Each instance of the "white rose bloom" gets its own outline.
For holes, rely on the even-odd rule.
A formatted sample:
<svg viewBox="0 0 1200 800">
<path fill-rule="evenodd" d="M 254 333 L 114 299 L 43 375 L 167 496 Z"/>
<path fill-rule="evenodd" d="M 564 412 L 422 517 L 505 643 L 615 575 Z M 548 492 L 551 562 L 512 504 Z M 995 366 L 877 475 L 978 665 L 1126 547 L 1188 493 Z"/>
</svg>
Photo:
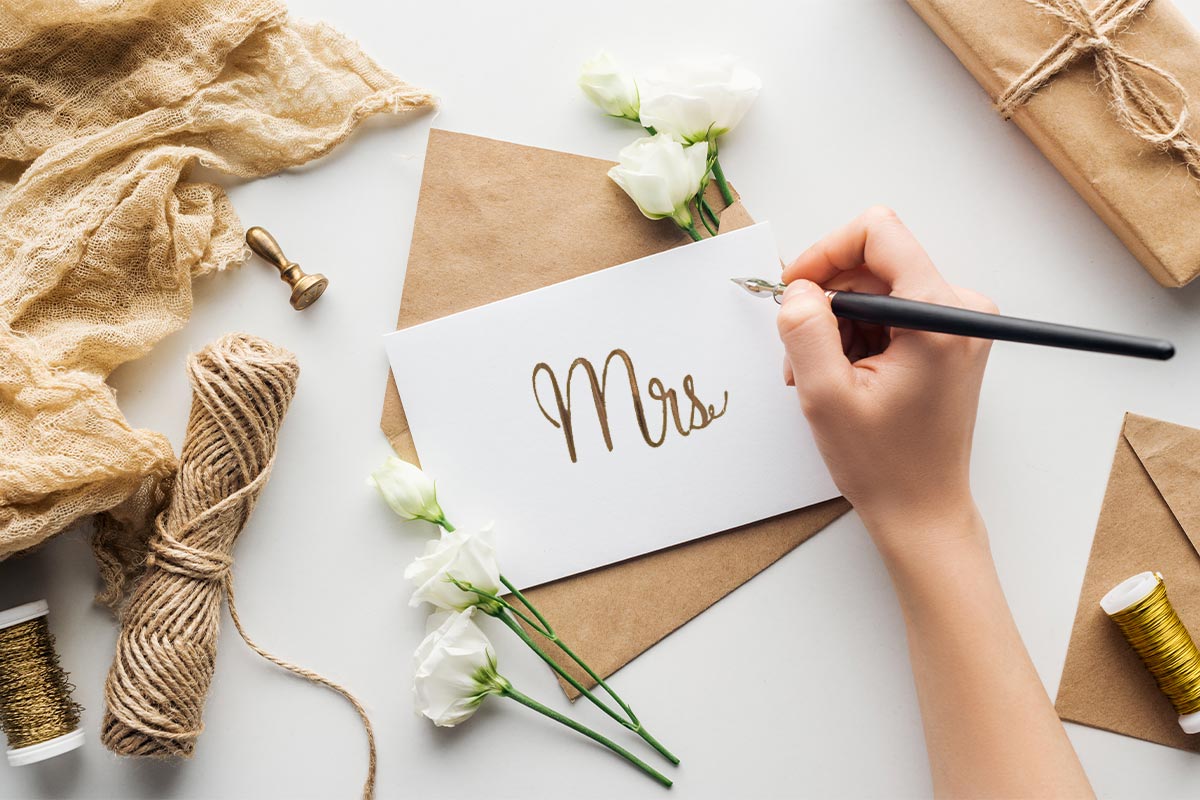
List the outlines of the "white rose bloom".
<svg viewBox="0 0 1200 800">
<path fill-rule="evenodd" d="M 494 651 L 487 637 L 472 619 L 474 607 L 463 612 L 434 614 L 430 617 L 427 635 L 414 654 L 415 673 L 413 691 L 416 710 L 438 726 L 452 727 L 470 718 L 488 694 L 498 694 L 510 685 L 497 673 Z"/>
<path fill-rule="evenodd" d="M 415 607 L 425 601 L 443 610 L 463 610 L 480 603 L 483 599 L 478 595 L 458 588 L 451 578 L 493 594 L 499 594 L 501 590 L 500 574 L 495 549 L 494 536 L 490 525 L 478 533 L 444 532 L 439 539 L 428 542 L 424 553 L 406 568 L 404 576 L 417 586 L 409 603 Z"/>
<path fill-rule="evenodd" d="M 639 118 L 639 94 L 636 82 L 632 74 L 622 69 L 609 53 L 602 51 L 593 59 L 583 64 L 578 82 L 579 87 L 590 100 L 607 114 L 636 122 Z"/>
<path fill-rule="evenodd" d="M 393 511 L 403 518 L 408 520 L 421 519 L 448 527 L 444 513 L 437 500 L 435 482 L 416 466 L 393 456 L 388 459 L 384 465 L 369 476 L 368 484 L 377 488 Z"/>
<path fill-rule="evenodd" d="M 607 173 L 634 201 L 645 216 L 652 219 L 671 218 L 684 229 L 692 226 L 692 218 L 687 204 L 697 194 L 708 171 L 707 145 L 685 146 L 664 133 L 653 136 L 639 139 L 620 151 L 618 164 Z"/>
<path fill-rule="evenodd" d="M 734 128 L 741 120 L 761 90 L 761 79 L 730 55 L 704 60 L 682 60 L 666 68 L 652 72 L 641 81 L 640 119 L 644 125 L 686 142 L 710 141 Z"/>
</svg>

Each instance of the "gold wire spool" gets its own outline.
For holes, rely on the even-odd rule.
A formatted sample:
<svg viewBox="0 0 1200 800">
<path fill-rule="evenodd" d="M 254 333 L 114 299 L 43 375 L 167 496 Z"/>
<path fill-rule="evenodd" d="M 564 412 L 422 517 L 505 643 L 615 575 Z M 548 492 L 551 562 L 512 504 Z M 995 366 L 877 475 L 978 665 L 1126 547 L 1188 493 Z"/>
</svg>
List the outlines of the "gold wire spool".
<svg viewBox="0 0 1200 800">
<path fill-rule="evenodd" d="M 79 747 L 83 742 L 83 731 L 79 729 L 81 707 L 71 698 L 73 687 L 60 664 L 53 637 L 48 626 L 48 606 L 45 601 L 37 601 L 0 612 L 0 726 L 8 741 L 7 755 L 10 765 L 17 766 L 34 763 Z"/>
<path fill-rule="evenodd" d="M 1145 572 L 1124 581 L 1107 594 L 1101 602 L 1102 607 L 1137 654 L 1180 716 L 1180 725 L 1186 733 L 1200 733 L 1200 668 L 1200 651 L 1170 602 L 1161 574 Z"/>
</svg>

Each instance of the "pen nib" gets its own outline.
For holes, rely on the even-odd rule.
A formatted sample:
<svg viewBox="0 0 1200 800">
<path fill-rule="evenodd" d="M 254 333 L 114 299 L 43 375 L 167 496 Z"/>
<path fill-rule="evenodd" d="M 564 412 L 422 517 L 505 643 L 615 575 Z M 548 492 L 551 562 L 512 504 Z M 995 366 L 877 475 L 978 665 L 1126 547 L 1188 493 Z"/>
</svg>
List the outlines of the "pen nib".
<svg viewBox="0 0 1200 800">
<path fill-rule="evenodd" d="M 783 292 L 784 285 L 772 283 L 758 278 L 732 278 L 729 280 L 752 294 L 759 296 L 772 296 Z"/>
</svg>

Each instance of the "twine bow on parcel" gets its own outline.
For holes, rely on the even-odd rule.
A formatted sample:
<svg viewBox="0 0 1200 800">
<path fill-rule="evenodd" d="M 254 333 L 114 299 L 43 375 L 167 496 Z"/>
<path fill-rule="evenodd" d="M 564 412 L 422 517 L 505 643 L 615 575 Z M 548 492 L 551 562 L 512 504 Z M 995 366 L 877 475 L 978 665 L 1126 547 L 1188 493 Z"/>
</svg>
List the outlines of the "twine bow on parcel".
<svg viewBox="0 0 1200 800">
<path fill-rule="evenodd" d="M 247 637 L 236 610 L 230 573 L 233 547 L 269 477 L 275 455 L 278 431 L 295 390 L 299 369 L 292 354 L 256 337 L 233 333 L 190 357 L 188 367 L 194 397 L 173 494 L 168 507 L 157 518 L 149 544 L 148 567 L 124 609 L 115 657 L 106 683 L 102 742 L 115 753 L 134 756 L 191 756 L 202 729 L 202 712 L 213 675 L 222 598 L 226 599 L 237 633 L 262 657 L 308 680 L 321 684 L 345 696 L 361 717 L 369 744 L 369 770 L 363 796 L 372 796 L 376 761 L 373 731 L 364 709 L 346 689 L 313 672 L 270 655 Z"/>
<path fill-rule="evenodd" d="M 1110 105 L 1121 126 L 1144 141 L 1181 159 L 1194 177 L 1200 178 L 1200 143 L 1187 132 L 1189 96 L 1182 84 L 1169 72 L 1143 59 L 1133 56 L 1118 43 L 1117 36 L 1134 18 L 1148 7 L 1153 0 L 1103 0 L 1092 12 L 1079 0 L 1024 0 L 1029 4 L 1062 22 L 1068 31 L 1049 50 L 1010 85 L 996 100 L 997 110 L 1008 120 L 1018 107 L 1032 98 L 1040 88 L 1079 58 L 1089 54 L 1094 59 L 1097 75 L 1111 97 Z M 1157 77 L 1175 93 L 1178 107 L 1175 111 L 1147 85 L 1137 70 Z"/>
</svg>

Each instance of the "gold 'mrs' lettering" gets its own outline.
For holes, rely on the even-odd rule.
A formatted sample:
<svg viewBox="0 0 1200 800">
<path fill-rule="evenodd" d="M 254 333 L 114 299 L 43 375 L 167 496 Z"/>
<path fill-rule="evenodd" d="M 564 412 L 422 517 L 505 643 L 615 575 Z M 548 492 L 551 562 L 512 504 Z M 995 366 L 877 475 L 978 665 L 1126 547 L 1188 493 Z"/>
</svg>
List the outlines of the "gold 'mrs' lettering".
<svg viewBox="0 0 1200 800">
<path fill-rule="evenodd" d="M 543 361 L 535 365 L 532 375 L 532 387 L 535 400 L 543 416 L 556 428 L 562 431 L 570 459 L 574 463 L 577 459 L 572 411 L 572 392 L 577 369 L 585 377 L 606 447 L 609 451 L 613 450 L 608 410 L 608 380 L 610 367 L 618 361 L 623 367 L 638 428 L 645 443 L 654 449 L 662 445 L 672 424 L 679 434 L 686 437 L 693 431 L 705 428 L 726 413 L 729 396 L 727 391 L 723 393 L 720 409 L 701 400 L 696 391 L 692 374 L 684 375 L 681 384 L 686 413 L 681 417 L 680 394 L 657 377 L 651 377 L 646 385 L 646 394 L 653 408 L 661 412 L 653 432 L 631 357 L 625 350 L 619 348 L 611 351 L 602 364 L 599 373 L 589 359 L 579 356 L 571 364 L 561 385 L 552 367 Z M 549 388 L 553 398 L 552 410 L 547 410 L 539 386 L 539 375 L 547 375 Z"/>
</svg>

